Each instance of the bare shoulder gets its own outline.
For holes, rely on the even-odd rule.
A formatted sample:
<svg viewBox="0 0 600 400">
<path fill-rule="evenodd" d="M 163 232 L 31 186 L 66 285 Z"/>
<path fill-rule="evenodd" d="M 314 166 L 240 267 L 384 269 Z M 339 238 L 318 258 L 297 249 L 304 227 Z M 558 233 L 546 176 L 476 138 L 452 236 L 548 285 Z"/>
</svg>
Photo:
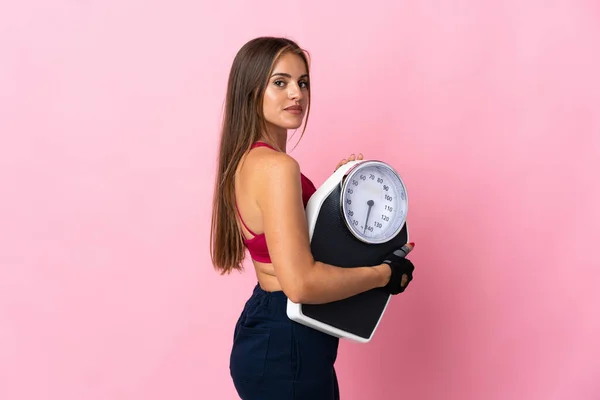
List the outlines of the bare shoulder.
<svg viewBox="0 0 600 400">
<path fill-rule="evenodd" d="M 285 153 L 274 151 L 267 149 L 257 149 L 247 156 L 248 169 L 252 171 L 251 176 L 252 191 L 257 205 L 263 212 L 263 221 L 269 217 L 273 213 L 280 215 L 289 213 L 289 206 L 294 207 L 293 204 L 302 207 L 301 199 L 302 197 L 300 165 L 293 157 Z"/>
<path fill-rule="evenodd" d="M 300 164 L 291 156 L 282 152 L 273 151 L 269 149 L 257 149 L 249 154 L 246 161 L 252 170 L 259 182 L 259 186 L 263 187 L 267 185 L 277 184 L 277 182 L 282 183 L 281 180 L 287 181 L 292 180 L 299 182 L 300 174 Z"/>
</svg>

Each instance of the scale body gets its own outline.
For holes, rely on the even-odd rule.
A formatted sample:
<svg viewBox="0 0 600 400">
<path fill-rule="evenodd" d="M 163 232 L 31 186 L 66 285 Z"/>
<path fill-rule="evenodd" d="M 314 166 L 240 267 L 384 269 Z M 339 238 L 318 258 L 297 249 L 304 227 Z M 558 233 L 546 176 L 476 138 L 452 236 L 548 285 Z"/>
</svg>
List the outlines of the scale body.
<svg viewBox="0 0 600 400">
<path fill-rule="evenodd" d="M 347 268 L 379 265 L 386 256 L 405 245 L 409 240 L 406 219 L 408 208 L 408 200 L 405 186 L 397 172 L 387 164 L 380 161 L 366 161 L 361 160 L 349 162 L 340 167 L 316 190 L 307 203 L 306 212 L 312 254 L 315 260 L 340 267 Z M 381 288 L 376 288 L 345 299 L 323 304 L 300 304 L 287 300 L 287 315 L 291 320 L 339 338 L 365 343 L 371 340 L 383 316 L 391 297 Z M 352 202 L 363 201 L 370 191 L 376 205 L 371 200 L 369 208 L 352 206 Z M 370 229 L 374 227 L 387 226 L 388 232 L 379 236 L 374 235 L 370 237 L 365 226 Z M 390 183 L 385 187 L 385 180 L 393 180 L 396 191 L 388 196 L 387 192 L 380 192 L 380 188 L 390 189 Z M 393 204 L 401 209 L 394 212 L 376 212 L 391 207 L 387 204 Z M 386 174 L 369 173 L 377 170 Z M 395 203 L 390 199 L 396 194 Z M 357 193 L 362 188 L 360 199 Z M 381 225 L 384 221 L 387 225 Z"/>
</svg>

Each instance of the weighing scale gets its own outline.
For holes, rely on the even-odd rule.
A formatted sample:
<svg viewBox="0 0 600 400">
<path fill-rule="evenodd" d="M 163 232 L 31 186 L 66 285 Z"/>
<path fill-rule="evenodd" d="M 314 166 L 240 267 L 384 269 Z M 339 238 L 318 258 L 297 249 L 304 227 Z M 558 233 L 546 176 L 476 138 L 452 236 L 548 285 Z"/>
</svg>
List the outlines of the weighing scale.
<svg viewBox="0 0 600 400">
<path fill-rule="evenodd" d="M 339 168 L 316 190 L 307 203 L 306 210 L 312 255 L 316 261 L 347 268 L 377 265 L 388 255 L 408 243 L 408 231 L 406 221 L 408 209 L 408 200 L 406 188 L 399 174 L 387 163 L 375 160 L 358 160 L 349 162 Z M 323 304 L 299 304 L 287 299 L 287 315 L 291 320 L 337 337 L 365 343 L 371 340 L 392 296 L 380 287 L 345 299 Z"/>
</svg>

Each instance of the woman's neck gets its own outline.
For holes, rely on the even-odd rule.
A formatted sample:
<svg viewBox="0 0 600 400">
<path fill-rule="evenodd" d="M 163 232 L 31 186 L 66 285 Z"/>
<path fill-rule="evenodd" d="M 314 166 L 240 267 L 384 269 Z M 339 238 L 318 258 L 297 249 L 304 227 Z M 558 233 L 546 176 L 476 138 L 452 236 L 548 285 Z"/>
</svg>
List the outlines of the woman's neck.
<svg viewBox="0 0 600 400">
<path fill-rule="evenodd" d="M 285 153 L 287 145 L 287 130 L 284 129 L 282 132 L 275 133 L 270 136 L 264 135 L 260 140 L 272 146 Z"/>
</svg>

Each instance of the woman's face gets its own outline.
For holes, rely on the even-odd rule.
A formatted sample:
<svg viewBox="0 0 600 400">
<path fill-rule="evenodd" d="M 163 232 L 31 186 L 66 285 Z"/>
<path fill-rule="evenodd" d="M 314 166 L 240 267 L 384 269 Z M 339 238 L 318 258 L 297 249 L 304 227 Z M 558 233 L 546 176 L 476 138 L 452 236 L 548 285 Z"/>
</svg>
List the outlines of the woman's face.
<svg viewBox="0 0 600 400">
<path fill-rule="evenodd" d="M 291 53 L 286 53 L 278 60 L 273 69 L 273 73 L 270 77 L 264 94 L 263 105 L 263 115 L 266 120 L 268 128 L 273 130 L 276 133 L 284 133 L 289 129 L 296 129 L 300 127 L 304 118 L 308 101 L 308 74 L 303 59 L 298 55 Z"/>
</svg>

